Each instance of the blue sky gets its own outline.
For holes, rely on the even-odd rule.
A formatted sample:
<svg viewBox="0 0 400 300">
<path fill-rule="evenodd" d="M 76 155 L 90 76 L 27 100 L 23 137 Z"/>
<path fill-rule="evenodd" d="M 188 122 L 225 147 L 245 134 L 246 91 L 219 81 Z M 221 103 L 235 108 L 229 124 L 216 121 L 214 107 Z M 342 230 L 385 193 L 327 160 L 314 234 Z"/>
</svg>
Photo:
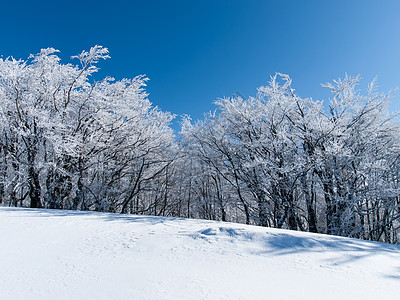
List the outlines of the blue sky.
<svg viewBox="0 0 400 300">
<path fill-rule="evenodd" d="M 149 98 L 154 105 L 178 115 L 189 114 L 195 119 L 201 118 L 203 113 L 214 109 L 213 101 L 220 97 L 228 97 L 237 92 L 246 97 L 256 94 L 256 88 L 267 83 L 269 76 L 277 72 L 289 74 L 293 79 L 293 85 L 300 96 L 320 99 L 329 97 L 328 92 L 319 85 L 347 74 L 354 75 L 361 74 L 365 85 L 377 75 L 383 92 L 400 86 L 400 1 L 250 1 L 223 0 L 207 1 L 118 1 L 74 1 L 2 1 L 0 9 L 0 55 L 26 59 L 30 53 L 37 53 L 41 48 L 52 47 L 59 49 L 64 62 L 70 62 L 69 57 L 98 44 L 109 48 L 111 59 L 100 64 L 102 77 L 109 75 L 117 79 L 145 74 L 151 79 L 148 85 Z M 393 99 L 392 110 L 400 110 L 400 92 Z"/>
</svg>

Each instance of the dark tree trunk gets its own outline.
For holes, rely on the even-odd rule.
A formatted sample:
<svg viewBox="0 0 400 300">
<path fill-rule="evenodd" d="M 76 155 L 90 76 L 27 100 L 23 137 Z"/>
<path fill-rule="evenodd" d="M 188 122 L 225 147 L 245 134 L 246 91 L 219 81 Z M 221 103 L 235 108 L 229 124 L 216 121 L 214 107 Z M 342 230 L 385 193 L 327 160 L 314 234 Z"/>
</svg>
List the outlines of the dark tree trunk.
<svg viewBox="0 0 400 300">
<path fill-rule="evenodd" d="M 31 199 L 30 206 L 32 208 L 41 208 L 42 206 L 40 198 L 41 196 L 41 189 L 39 181 L 39 177 L 33 166 L 30 166 L 28 176 L 29 174 L 28 182 L 30 190 L 29 191 L 30 201 Z"/>
<path fill-rule="evenodd" d="M 257 195 L 258 201 L 258 212 L 259 216 L 258 225 L 261 226 L 267 227 L 269 226 L 268 209 L 268 204 L 266 198 L 265 192 L 263 191 L 258 191 Z"/>
<path fill-rule="evenodd" d="M 41 208 L 42 204 L 40 199 L 41 195 L 41 189 L 39 179 L 39 175 L 34 166 L 35 159 L 37 154 L 37 150 L 36 149 L 32 149 L 28 151 L 28 155 L 27 155 L 29 167 L 28 168 L 28 183 L 29 187 L 30 205 L 31 208 Z"/>
<path fill-rule="evenodd" d="M 303 193 L 305 197 L 307 209 L 307 219 L 309 227 L 309 232 L 312 232 L 317 233 L 318 231 L 317 226 L 317 222 L 315 208 L 316 195 L 315 195 L 313 179 L 311 179 L 311 185 L 310 190 L 307 184 L 307 180 L 306 175 L 303 175 L 301 179 L 302 185 Z"/>
</svg>

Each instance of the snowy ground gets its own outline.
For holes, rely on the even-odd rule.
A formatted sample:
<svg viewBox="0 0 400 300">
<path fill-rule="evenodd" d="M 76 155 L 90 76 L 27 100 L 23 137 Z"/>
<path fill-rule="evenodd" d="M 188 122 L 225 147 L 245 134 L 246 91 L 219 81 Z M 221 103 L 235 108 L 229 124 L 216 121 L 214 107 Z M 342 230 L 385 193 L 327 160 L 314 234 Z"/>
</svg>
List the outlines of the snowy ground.
<svg viewBox="0 0 400 300">
<path fill-rule="evenodd" d="M 117 215 L 103 213 L 23 209 L 0 207 L 0 299 L 400 299 L 400 246 L 389 245 L 328 236 L 227 223 L 157 217 Z"/>
</svg>

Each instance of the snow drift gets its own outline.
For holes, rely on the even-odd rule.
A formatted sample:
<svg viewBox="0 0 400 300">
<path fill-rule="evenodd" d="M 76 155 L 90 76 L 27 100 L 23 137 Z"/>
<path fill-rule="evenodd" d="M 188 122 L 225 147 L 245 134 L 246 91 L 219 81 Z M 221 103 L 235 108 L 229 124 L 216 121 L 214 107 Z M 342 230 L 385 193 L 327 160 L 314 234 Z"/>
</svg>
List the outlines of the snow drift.
<svg viewBox="0 0 400 300">
<path fill-rule="evenodd" d="M 0 299 L 7 299 L 324 299 L 397 299 L 400 285 L 400 246 L 323 235 L 211 221 L 145 216 L 119 215 L 106 213 L 29 209 L 0 207 L 1 244 L 0 251 Z"/>
</svg>

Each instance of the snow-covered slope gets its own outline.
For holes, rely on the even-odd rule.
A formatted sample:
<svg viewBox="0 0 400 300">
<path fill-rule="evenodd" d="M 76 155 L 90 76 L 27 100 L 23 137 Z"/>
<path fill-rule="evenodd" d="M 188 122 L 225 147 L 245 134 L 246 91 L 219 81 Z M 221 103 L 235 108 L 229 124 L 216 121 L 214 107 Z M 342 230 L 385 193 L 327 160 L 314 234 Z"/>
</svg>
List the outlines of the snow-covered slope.
<svg viewBox="0 0 400 300">
<path fill-rule="evenodd" d="M 159 217 L 118 215 L 102 213 L 7 208 L 1 207 L 0 212 L 1 243 L 0 248 L 0 299 L 400 299 L 400 247 L 351 239 L 227 223 Z"/>
</svg>

